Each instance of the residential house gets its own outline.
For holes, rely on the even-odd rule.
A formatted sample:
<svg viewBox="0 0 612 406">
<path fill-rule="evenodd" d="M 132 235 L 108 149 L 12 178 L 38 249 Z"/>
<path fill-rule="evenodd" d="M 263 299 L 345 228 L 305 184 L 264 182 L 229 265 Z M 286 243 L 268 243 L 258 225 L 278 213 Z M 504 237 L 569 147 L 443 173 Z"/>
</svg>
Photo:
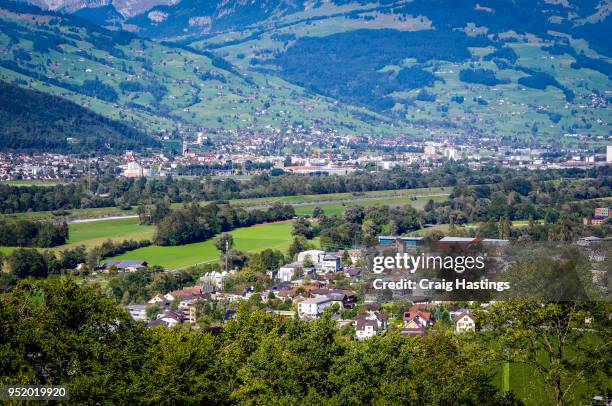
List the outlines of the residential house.
<svg viewBox="0 0 612 406">
<path fill-rule="evenodd" d="M 382 306 L 378 303 L 367 303 L 363 305 L 364 310 L 367 312 L 378 312 L 381 310 Z"/>
<path fill-rule="evenodd" d="M 159 326 L 168 327 L 170 326 L 170 323 L 160 319 L 156 319 L 156 320 L 150 322 L 146 324 L 146 327 L 150 328 L 151 327 Z"/>
<path fill-rule="evenodd" d="M 461 250 L 469 248 L 471 246 L 480 242 L 479 238 L 465 237 L 452 237 L 444 237 L 439 240 L 436 245 L 440 249 L 445 250 L 456 249 Z"/>
<path fill-rule="evenodd" d="M 469 311 L 464 311 L 454 317 L 453 320 L 455 324 L 455 331 L 458 333 L 467 332 L 471 332 L 475 331 L 476 325 L 476 319 L 474 315 Z"/>
<path fill-rule="evenodd" d="M 184 298 L 193 297 L 193 296 L 202 297 L 204 292 L 203 291 L 202 286 L 194 286 L 192 287 L 186 287 L 182 289 L 173 291 L 168 293 L 164 296 L 165 299 L 171 302 L 178 300 L 180 301 Z"/>
<path fill-rule="evenodd" d="M 600 217 L 609 218 L 612 214 L 612 207 L 599 207 L 601 208 L 596 208 L 594 211 L 594 217 Z"/>
<path fill-rule="evenodd" d="M 169 301 L 166 299 L 164 295 L 158 294 L 152 298 L 148 301 L 146 302 L 149 304 L 154 304 L 158 305 L 162 307 L 165 307 L 169 305 Z"/>
<path fill-rule="evenodd" d="M 278 271 L 278 279 L 282 282 L 289 282 L 298 276 L 302 268 L 302 264 L 298 262 L 287 264 L 281 267 Z"/>
<path fill-rule="evenodd" d="M 387 316 L 381 313 L 377 312 L 373 312 L 366 315 L 361 315 L 357 316 L 353 319 L 355 324 L 356 336 L 358 340 L 361 340 L 373 337 L 379 331 L 384 330 L 388 327 L 387 320 L 388 320 Z"/>
<path fill-rule="evenodd" d="M 308 251 L 303 251 L 297 254 L 297 262 L 301 264 L 304 264 L 308 258 L 312 264 L 316 267 L 316 266 L 320 265 L 320 258 L 325 255 L 325 251 L 319 250 L 306 250 Z"/>
<path fill-rule="evenodd" d="M 197 301 L 202 298 L 199 296 L 188 296 L 182 298 L 181 302 L 179 303 L 178 308 L 183 314 L 184 320 L 192 324 L 196 323 L 196 307 L 195 305 Z"/>
<path fill-rule="evenodd" d="M 363 260 L 363 252 L 360 250 L 356 249 L 352 249 L 348 251 L 349 256 L 353 265 L 357 264 L 362 258 Z"/>
<path fill-rule="evenodd" d="M 400 334 L 414 337 L 419 336 L 424 336 L 429 334 L 429 332 L 426 328 L 422 327 L 418 327 L 414 328 L 410 327 L 405 327 L 400 330 Z"/>
<path fill-rule="evenodd" d="M 318 318 L 323 312 L 326 308 L 332 306 L 332 300 L 326 297 L 313 297 L 315 298 L 310 298 L 298 303 L 298 313 L 300 317 L 305 318 Z"/>
<path fill-rule="evenodd" d="M 146 312 L 148 305 L 144 304 L 132 304 L 127 306 L 128 311 L 133 319 L 133 320 L 138 321 L 147 321 L 148 319 Z"/>
<path fill-rule="evenodd" d="M 343 308 L 348 309 L 354 307 L 357 300 L 357 296 L 353 291 L 340 289 L 332 289 L 322 288 L 317 287 L 309 290 L 309 293 L 314 297 L 326 297 L 330 299 L 333 303 L 337 303 Z"/>
<path fill-rule="evenodd" d="M 177 311 L 166 311 L 158 316 L 156 321 L 147 324 L 147 327 L 158 325 L 163 325 L 167 327 L 172 327 L 178 324 L 181 324 L 184 320 L 182 313 Z"/>
<path fill-rule="evenodd" d="M 425 328 L 429 327 L 433 325 L 433 321 L 431 313 L 423 308 L 415 305 L 405 312 L 403 317 L 404 323 L 404 328 L 414 328 L 421 327 Z"/>
<path fill-rule="evenodd" d="M 341 268 L 341 257 L 336 253 L 332 253 L 328 252 L 321 258 L 320 267 L 321 272 L 338 272 Z"/>
<path fill-rule="evenodd" d="M 331 300 L 340 304 L 343 309 L 350 309 L 354 307 L 357 300 L 356 294 L 352 291 L 348 290 L 335 289 L 330 291 L 327 295 Z"/>
<path fill-rule="evenodd" d="M 356 268 L 349 268 L 344 272 L 346 277 L 352 278 L 356 280 L 360 279 L 361 273 L 360 269 Z"/>
<path fill-rule="evenodd" d="M 593 217 L 590 221 L 590 225 L 600 225 L 608 221 L 612 215 L 612 207 L 601 207 L 595 209 L 594 212 Z M 588 219 L 585 219 L 584 223 L 587 224 L 589 223 Z"/>
<path fill-rule="evenodd" d="M 214 271 L 206 274 L 200 277 L 199 281 L 204 284 L 216 287 L 218 289 L 222 289 L 223 285 L 223 281 L 225 277 L 229 276 L 231 274 L 235 272 L 231 271 L 230 272 L 222 271 L 220 272 Z"/>
<path fill-rule="evenodd" d="M 144 269 L 149 265 L 146 261 L 130 260 L 125 261 L 109 261 L 103 264 L 103 269 L 108 272 L 112 266 L 120 272 L 133 272 L 137 270 Z"/>
</svg>

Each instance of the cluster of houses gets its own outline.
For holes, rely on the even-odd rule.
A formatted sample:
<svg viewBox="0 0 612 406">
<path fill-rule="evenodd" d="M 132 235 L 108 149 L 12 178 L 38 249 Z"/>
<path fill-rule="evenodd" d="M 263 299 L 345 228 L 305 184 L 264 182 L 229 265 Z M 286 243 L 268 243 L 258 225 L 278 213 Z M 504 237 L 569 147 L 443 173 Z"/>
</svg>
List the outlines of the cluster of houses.
<svg viewBox="0 0 612 406">
<path fill-rule="evenodd" d="M 150 327 L 160 325 L 167 327 L 171 327 L 179 324 L 186 323 L 195 324 L 197 320 L 196 315 L 196 301 L 204 299 L 207 292 L 206 287 L 202 286 L 193 286 L 169 292 L 164 295 L 157 295 L 149 300 L 146 304 L 133 304 L 128 306 L 128 310 L 133 319 L 139 321 L 148 321 L 147 326 Z M 146 311 L 153 306 L 158 306 L 161 311 L 157 315 L 155 320 L 149 322 L 149 316 Z"/>
<path fill-rule="evenodd" d="M 414 336 L 420 336 L 427 335 L 434 328 L 436 322 L 440 321 L 440 307 L 435 304 L 416 304 L 403 314 L 403 328 L 400 330 L 403 335 Z M 448 312 L 454 325 L 455 332 L 459 333 L 476 331 L 476 318 L 470 310 L 461 309 Z"/>
<path fill-rule="evenodd" d="M 152 298 L 145 304 L 133 304 L 126 307 L 134 320 L 147 322 L 147 327 L 161 326 L 170 327 L 185 323 L 192 324 L 197 323 L 196 301 L 212 299 L 220 300 L 229 298 L 228 294 L 212 291 L 205 286 L 199 285 L 169 292 L 164 295 L 159 294 Z M 305 286 L 298 295 L 293 287 L 291 295 L 297 303 L 296 310 L 267 310 L 273 315 L 292 317 L 296 316 L 305 320 L 320 318 L 326 310 L 335 305 L 339 311 L 355 308 L 357 302 L 356 293 L 350 290 Z M 377 303 L 365 303 L 363 307 L 364 312 L 348 320 L 336 318 L 340 326 L 349 325 L 354 326 L 356 339 L 361 340 L 370 338 L 389 327 L 388 317 L 382 310 L 382 306 Z M 435 304 L 416 304 L 404 313 L 400 333 L 409 336 L 424 336 L 435 330 L 435 323 L 440 320 L 440 307 Z M 462 309 L 450 312 L 456 333 L 476 331 L 476 318 L 470 310 Z M 231 294 L 233 299 L 247 299 L 254 292 L 248 291 L 241 295 Z M 147 310 L 157 305 L 159 312 L 152 321 Z M 272 289 L 266 292 L 279 293 L 283 291 Z M 262 300 L 268 297 L 261 292 Z M 226 321 L 232 315 L 226 314 Z"/>
<path fill-rule="evenodd" d="M 352 318 L 344 320 L 339 316 L 357 305 L 357 294 L 352 290 L 339 287 L 334 281 L 340 273 L 349 279 L 341 286 L 352 286 L 360 282 L 365 253 L 358 249 L 334 252 L 313 249 L 299 252 L 293 261 L 267 273 L 274 284 L 259 292 L 255 293 L 253 287 L 247 287 L 241 292 L 224 292 L 224 279 L 235 271 L 210 272 L 199 279 L 199 285 L 158 295 L 150 299 L 147 303 L 129 305 L 128 310 L 134 319 L 147 322 L 150 327 L 160 325 L 169 327 L 184 323 L 195 324 L 197 320 L 196 303 L 200 300 L 215 300 L 230 303 L 247 299 L 256 293 L 264 304 L 276 299 L 290 300 L 293 304 L 292 310 L 267 310 L 274 315 L 312 320 L 320 317 L 331 307 L 334 311 L 333 317 L 341 325 L 353 325 L 356 339 L 367 339 L 389 328 L 389 321 L 380 304 L 366 297 L 366 303 L 361 306 L 362 313 Z M 412 336 L 428 335 L 442 319 L 440 306 L 423 301 L 417 303 L 404 313 L 400 325 L 394 324 L 403 335 Z M 445 237 L 436 242 L 438 248 L 468 248 L 476 244 L 495 250 L 504 248 L 509 242 L 505 240 L 464 237 Z M 422 237 L 407 237 L 381 236 L 378 241 L 381 249 L 393 247 L 401 251 L 416 251 L 426 243 Z M 445 323 L 452 322 L 457 333 L 476 330 L 476 317 L 467 309 L 455 309 L 445 316 Z M 145 261 L 110 261 L 103 266 L 107 269 L 114 268 L 127 273 L 147 266 Z M 157 305 L 155 318 L 148 310 L 152 305 Z"/>
<path fill-rule="evenodd" d="M 583 224 L 588 225 L 600 225 L 608 221 L 612 215 L 612 207 L 601 207 L 599 208 L 595 208 L 593 213 L 593 217 L 591 219 L 585 218 L 583 220 Z"/>
<path fill-rule="evenodd" d="M 426 303 L 428 304 L 416 304 L 404 313 L 399 331 L 402 335 L 415 337 L 427 335 L 435 331 L 435 325 L 440 319 L 440 307 L 436 304 Z M 355 330 L 355 335 L 356 339 L 361 340 L 372 338 L 380 332 L 389 329 L 389 323 L 388 317 L 382 310 L 382 306 L 377 303 L 368 303 L 363 305 L 364 313 L 356 316 L 350 320 L 338 320 L 339 325 L 352 325 Z M 464 309 L 457 309 L 449 312 L 454 331 L 458 333 L 472 332 L 476 330 L 476 324 L 477 320 L 474 314 L 470 310 Z"/>
<path fill-rule="evenodd" d="M 341 260 L 342 256 L 336 252 L 327 252 L 320 250 L 309 250 L 301 252 L 297 255 L 296 261 L 284 265 L 277 270 L 270 271 L 269 276 L 273 279 L 277 279 L 283 282 L 288 282 L 293 280 L 300 276 L 340 272 L 341 268 Z M 361 255 L 361 251 L 357 250 L 351 250 L 354 256 L 350 258 L 356 262 Z"/>
</svg>

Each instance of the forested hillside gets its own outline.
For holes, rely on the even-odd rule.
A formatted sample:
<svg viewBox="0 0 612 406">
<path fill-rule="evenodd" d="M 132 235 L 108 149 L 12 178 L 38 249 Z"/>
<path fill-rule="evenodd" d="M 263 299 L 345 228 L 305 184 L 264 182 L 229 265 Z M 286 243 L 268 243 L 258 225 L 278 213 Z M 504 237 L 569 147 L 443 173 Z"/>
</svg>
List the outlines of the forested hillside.
<svg viewBox="0 0 612 406">
<path fill-rule="evenodd" d="M 24 89 L 12 84 L 0 81 L 0 144 L 4 150 L 28 151 L 95 152 L 110 152 L 121 153 L 126 149 L 137 150 L 149 147 L 158 147 L 160 142 L 122 123 L 104 117 L 74 103 L 61 98 L 37 91 Z"/>
</svg>

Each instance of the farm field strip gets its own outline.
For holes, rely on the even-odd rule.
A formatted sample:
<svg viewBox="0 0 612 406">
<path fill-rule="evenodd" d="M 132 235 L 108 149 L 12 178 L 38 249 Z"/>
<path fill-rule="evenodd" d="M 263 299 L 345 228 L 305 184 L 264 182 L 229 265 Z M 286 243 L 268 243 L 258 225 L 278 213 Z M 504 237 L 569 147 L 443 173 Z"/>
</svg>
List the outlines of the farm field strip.
<svg viewBox="0 0 612 406">
<path fill-rule="evenodd" d="M 414 196 L 432 195 L 432 197 L 449 195 L 453 188 L 436 188 L 402 189 L 365 192 L 356 194 L 352 193 L 342 193 L 307 195 L 238 199 L 229 200 L 229 204 L 241 207 L 264 206 L 280 203 L 296 205 L 321 202 L 332 203 L 340 203 L 358 199 L 379 199 L 408 198 Z M 102 219 L 108 217 L 127 217 L 136 215 L 136 208 L 131 208 L 126 210 L 115 207 L 105 207 L 101 208 L 68 209 L 69 214 L 65 216 L 56 216 L 50 211 L 30 212 L 1 215 L 6 217 L 25 218 L 36 220 L 64 220 L 69 221 L 79 219 Z M 173 203 L 171 207 L 176 208 L 182 207 L 184 203 Z M 212 203 L 209 201 L 204 201 L 200 204 Z"/>
<path fill-rule="evenodd" d="M 211 262 L 217 260 L 221 253 L 214 245 L 214 238 L 201 242 L 177 246 L 151 246 L 137 249 L 106 260 L 143 260 L 153 265 L 159 265 L 168 269 L 178 269 L 199 264 Z M 247 252 L 257 252 L 268 248 L 273 249 L 284 250 L 288 248 L 292 240 L 292 225 L 291 221 L 263 224 L 237 229 L 230 232 L 234 239 L 234 247 L 239 250 Z"/>
</svg>

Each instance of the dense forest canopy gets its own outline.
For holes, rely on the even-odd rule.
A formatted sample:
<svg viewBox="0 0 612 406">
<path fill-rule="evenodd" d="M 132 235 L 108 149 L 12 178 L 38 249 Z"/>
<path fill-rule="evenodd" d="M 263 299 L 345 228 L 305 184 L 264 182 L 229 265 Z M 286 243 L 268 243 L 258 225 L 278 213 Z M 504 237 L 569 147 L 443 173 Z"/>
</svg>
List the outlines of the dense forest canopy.
<svg viewBox="0 0 612 406">
<path fill-rule="evenodd" d="M 352 104 L 364 105 L 377 110 L 386 110 L 394 105 L 386 96 L 395 91 L 431 86 L 439 78 L 417 66 L 411 68 L 396 75 L 392 72 L 379 71 L 387 65 L 400 64 L 406 58 L 416 58 L 418 63 L 425 63 L 432 60 L 442 60 L 456 62 L 470 58 L 469 46 L 486 46 L 490 41 L 485 37 L 470 38 L 462 32 L 433 30 L 409 32 L 386 29 L 378 30 L 359 30 L 322 37 L 306 37 L 298 40 L 273 62 L 281 68 L 280 74 L 283 78 L 318 92 Z"/>
<path fill-rule="evenodd" d="M 34 90 L 24 89 L 15 85 L 0 81 L 0 144 L 3 150 L 85 153 L 97 152 L 120 153 L 127 149 L 141 150 L 147 147 L 160 147 L 158 141 L 122 123 L 106 118 L 67 100 Z M 102 82 L 92 81 L 84 84 L 89 90 L 101 96 L 105 91 Z"/>
<path fill-rule="evenodd" d="M 543 307 L 528 303 L 501 303 L 491 307 L 479 320 L 482 325 L 497 326 L 495 331 L 455 335 L 440 322 L 437 333 L 424 337 L 406 338 L 394 331 L 365 341 L 354 341 L 327 316 L 311 322 L 275 317 L 261 310 L 256 300 L 239 303 L 237 315 L 215 335 L 204 328 L 192 331 L 184 327 L 145 329 L 143 323 L 136 322 L 95 286 L 79 286 L 69 278 L 51 278 L 39 281 L 25 280 L 9 293 L 0 295 L 0 378 L 4 383 L 23 384 L 68 385 L 71 403 L 98 402 L 152 404 L 196 403 L 203 404 L 336 404 L 351 405 L 374 404 L 453 404 L 518 405 L 523 404 L 510 392 L 502 392 L 494 377 L 505 359 L 535 365 L 540 352 L 551 356 L 551 366 L 543 365 L 545 399 L 563 403 L 589 398 L 610 386 L 601 366 L 609 363 L 611 352 L 604 344 L 610 339 L 609 306 L 603 303 L 553 303 Z M 570 329 L 584 324 L 585 314 L 593 320 L 591 326 L 598 332 L 587 337 L 583 329 Z M 580 347 L 580 355 L 566 360 L 558 355 Z M 533 347 L 523 346 L 530 337 L 535 340 Z M 574 384 L 580 384 L 582 394 L 572 391 Z M 593 365 L 601 372 L 590 374 L 589 365 Z M 559 345 L 555 339 L 563 335 L 564 339 Z M 552 348 L 547 350 L 544 342 L 551 342 Z"/>
</svg>

